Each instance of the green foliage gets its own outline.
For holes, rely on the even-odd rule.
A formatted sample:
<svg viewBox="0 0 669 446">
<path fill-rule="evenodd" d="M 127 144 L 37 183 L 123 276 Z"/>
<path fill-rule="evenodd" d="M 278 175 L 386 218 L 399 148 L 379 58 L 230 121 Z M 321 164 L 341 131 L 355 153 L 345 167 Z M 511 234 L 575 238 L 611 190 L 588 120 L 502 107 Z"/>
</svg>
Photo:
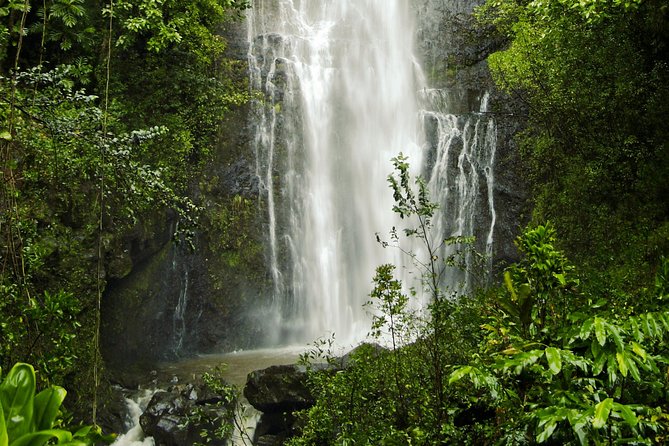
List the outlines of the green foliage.
<svg viewBox="0 0 669 446">
<path fill-rule="evenodd" d="M 492 25 L 509 44 L 507 48 L 490 56 L 489 61 L 495 82 L 527 110 L 527 128 L 518 138 L 534 192 L 534 222 L 551 220 L 561 235 L 561 243 L 572 258 L 592 275 L 599 275 L 603 284 L 615 282 L 619 288 L 631 290 L 646 282 L 659 257 L 666 252 L 667 192 L 669 136 L 664 117 L 668 114 L 669 94 L 668 86 L 669 3 L 665 0 L 589 0 L 585 1 L 541 0 L 527 2 L 512 0 L 490 0 L 478 14 L 482 21 Z"/>
<path fill-rule="evenodd" d="M 11 1 L 0 4 L 0 282 L 0 366 L 7 367 L 17 361 L 29 361 L 40 367 L 40 383 L 65 382 L 75 390 L 75 398 L 67 401 L 85 417 L 91 412 L 83 407 L 98 384 L 90 374 L 99 360 L 96 344 L 99 291 L 103 293 L 107 278 L 119 275 L 113 264 L 128 237 L 147 221 L 177 220 L 178 240 L 189 242 L 202 208 L 187 196 L 193 192 L 194 179 L 213 157 L 220 132 L 220 117 L 231 109 L 244 103 L 248 95 L 241 62 L 226 59 L 221 27 L 240 16 L 248 2 L 235 0 L 185 2 L 161 1 L 135 1 L 113 2 L 113 12 L 97 3 L 79 0 Z M 130 253 L 122 253 L 131 265 Z"/>
<path fill-rule="evenodd" d="M 36 395 L 36 381 L 34 369 L 31 365 L 23 363 L 16 363 L 0 384 L 0 445 L 7 446 L 41 446 L 47 444 L 55 444 L 73 446 L 83 446 L 97 444 L 101 441 L 110 443 L 113 438 L 102 436 L 98 428 L 90 426 L 80 428 L 73 432 L 62 428 L 59 424 L 60 407 L 66 395 L 66 391 L 61 387 L 55 386 L 45 389 Z"/>
<path fill-rule="evenodd" d="M 403 352 L 400 356 L 371 344 L 363 344 L 350 355 L 348 368 L 342 371 L 318 371 L 311 374 L 309 383 L 317 399 L 316 405 L 302 414 L 305 422 L 300 437 L 292 439 L 288 444 L 295 445 L 329 444 L 431 444 L 421 431 L 420 426 L 435 421 L 430 405 L 435 400 L 426 387 L 415 385 L 421 382 L 426 383 L 425 369 L 417 362 L 413 370 L 408 368 L 409 352 Z"/>
<path fill-rule="evenodd" d="M 231 17 L 238 17 L 249 5 L 248 0 L 207 0 L 170 2 L 162 0 L 121 0 L 115 4 L 114 14 L 121 23 L 122 31 L 116 43 L 119 47 L 126 48 L 143 44 L 149 52 L 159 53 L 171 48 L 181 47 L 188 53 L 194 54 L 200 60 L 209 63 L 221 55 L 225 47 L 224 41 L 213 32 L 215 27 Z"/>
<path fill-rule="evenodd" d="M 565 272 L 574 273 L 563 256 L 552 247 L 553 232 L 543 226 L 527 231 L 518 241 L 526 255 L 525 259 L 512 267 L 506 277 L 508 292 L 513 295 L 515 289 L 528 289 L 527 294 L 545 295 L 541 308 L 550 308 L 538 319 L 539 312 L 530 311 L 524 324 L 514 307 L 509 307 L 507 293 L 500 293 L 493 301 L 497 303 L 496 309 L 482 328 L 488 332 L 482 356 L 476 358 L 474 364 L 458 368 L 451 374 L 450 383 L 456 384 L 466 377 L 475 387 L 489 391 L 489 399 L 496 409 L 498 430 L 493 437 L 507 443 L 514 437 L 521 437 L 541 443 L 549 441 L 564 444 L 602 444 L 613 440 L 646 444 L 660 442 L 666 436 L 669 419 L 666 397 L 667 333 L 669 312 L 645 313 L 628 319 L 608 315 L 603 301 L 594 303 L 578 292 L 579 281 L 564 276 Z M 535 257 L 531 253 L 551 253 L 559 262 L 547 262 L 544 256 Z"/>
<path fill-rule="evenodd" d="M 4 340 L 0 361 L 5 366 L 19 360 L 28 360 L 38 365 L 46 381 L 61 381 L 65 376 L 82 372 L 76 361 L 90 361 L 89 343 L 93 337 L 92 297 L 96 288 L 95 265 L 99 212 L 113 221 L 102 236 L 108 240 L 134 226 L 139 218 L 159 206 L 172 208 L 180 215 L 184 228 L 194 224 L 195 204 L 176 193 L 163 178 L 165 170 L 148 164 L 144 154 L 149 145 L 167 133 L 165 127 L 116 134 L 117 123 L 103 132 L 103 110 L 98 106 L 96 97 L 75 88 L 81 84 L 80 71 L 74 66 L 60 66 L 54 70 L 43 72 L 38 69 L 17 73 L 14 105 L 21 113 L 14 116 L 12 145 L 8 146 L 13 174 L 22 180 L 14 189 L 3 189 L 3 200 L 13 208 L 13 213 L 2 215 L 3 230 L 15 229 L 13 234 L 6 232 L 2 244 L 4 261 L 16 260 L 15 269 L 5 269 L 1 282 L 3 298 L 0 308 L 3 319 L 1 328 Z M 0 115 L 9 118 L 10 108 L 0 105 Z M 8 82 L 0 86 L 0 94 L 10 95 Z M 104 182 L 104 194 L 101 203 L 99 185 Z"/>
<path fill-rule="evenodd" d="M 53 295 L 47 292 L 39 298 L 29 300 L 26 305 L 23 301 L 24 297 L 5 288 L 0 306 L 0 313 L 4 315 L 0 325 L 0 336 L 4 340 L 0 354 L 5 363 L 17 358 L 27 358 L 35 362 L 44 373 L 43 378 L 47 381 L 60 381 L 74 369 L 78 356 L 76 335 L 82 325 L 78 320 L 81 310 L 80 303 L 70 294 L 62 292 Z"/>
<path fill-rule="evenodd" d="M 574 293 L 574 289 L 580 282 L 574 275 L 574 267 L 568 264 L 563 254 L 555 248 L 556 238 L 555 230 L 549 225 L 537 227 L 528 231 L 517 241 L 518 249 L 524 256 L 523 260 L 511 266 L 504 276 L 506 288 L 509 292 L 508 296 L 500 296 L 497 301 L 524 335 L 535 334 L 540 331 L 549 332 L 565 323 L 566 312 Z"/>
</svg>

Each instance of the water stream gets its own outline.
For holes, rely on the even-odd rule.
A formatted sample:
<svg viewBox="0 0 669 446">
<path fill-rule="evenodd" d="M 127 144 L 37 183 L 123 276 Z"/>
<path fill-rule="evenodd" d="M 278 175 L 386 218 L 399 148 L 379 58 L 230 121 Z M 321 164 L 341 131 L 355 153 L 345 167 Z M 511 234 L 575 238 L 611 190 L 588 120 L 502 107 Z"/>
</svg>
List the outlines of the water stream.
<svg viewBox="0 0 669 446">
<path fill-rule="evenodd" d="M 143 412 L 146 408 L 155 392 L 155 390 L 144 389 L 139 391 L 131 397 L 126 398 L 127 412 L 125 423 L 126 432 L 118 437 L 113 444 L 115 446 L 155 446 L 155 440 L 151 437 L 145 438 L 140 423 L 140 418 Z"/>
</svg>

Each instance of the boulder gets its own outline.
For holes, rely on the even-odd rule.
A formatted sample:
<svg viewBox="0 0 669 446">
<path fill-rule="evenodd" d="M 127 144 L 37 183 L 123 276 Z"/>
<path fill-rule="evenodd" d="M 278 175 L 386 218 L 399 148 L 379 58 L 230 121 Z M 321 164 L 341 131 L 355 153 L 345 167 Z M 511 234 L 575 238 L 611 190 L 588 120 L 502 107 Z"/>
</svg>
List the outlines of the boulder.
<svg viewBox="0 0 669 446">
<path fill-rule="evenodd" d="M 246 385 L 244 389 L 244 395 L 252 406 L 263 413 L 278 413 L 295 411 L 307 408 L 314 404 L 314 399 L 310 393 L 306 384 L 307 374 L 307 368 L 302 365 L 287 365 L 272 366 L 268 368 L 251 372 L 248 376 Z"/>
<path fill-rule="evenodd" d="M 108 433 L 116 433 L 125 431 L 125 416 L 127 409 L 125 398 L 124 389 L 112 387 L 106 390 L 108 392 L 98 408 L 98 415 L 97 424 L 101 427 L 103 432 Z"/>
<path fill-rule="evenodd" d="M 281 413 L 264 413 L 259 419 L 254 432 L 254 438 L 253 443 L 255 446 L 262 445 L 270 446 L 271 445 L 280 445 L 294 434 L 295 416 L 289 412 Z"/>
<path fill-rule="evenodd" d="M 186 446 L 203 441 L 199 434 L 203 429 L 211 433 L 221 427 L 221 423 L 231 423 L 236 401 L 230 401 L 221 396 L 216 394 L 203 385 L 186 384 L 174 386 L 165 391 L 159 391 L 155 393 L 144 412 L 140 418 L 140 424 L 146 436 L 152 436 L 157 444 L 163 446 Z M 228 438 L 212 438 L 208 445 L 226 445 Z"/>
</svg>

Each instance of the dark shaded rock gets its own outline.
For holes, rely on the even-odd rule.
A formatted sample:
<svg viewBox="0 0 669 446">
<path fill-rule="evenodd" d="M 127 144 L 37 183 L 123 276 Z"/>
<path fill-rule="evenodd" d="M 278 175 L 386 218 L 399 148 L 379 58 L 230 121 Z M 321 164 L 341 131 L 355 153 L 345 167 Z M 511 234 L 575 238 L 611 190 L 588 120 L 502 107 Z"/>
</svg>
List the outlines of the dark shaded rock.
<svg viewBox="0 0 669 446">
<path fill-rule="evenodd" d="M 145 411 L 140 418 L 140 423 L 145 434 L 154 438 L 158 444 L 169 445 L 175 445 L 186 444 L 188 436 L 188 428 L 183 426 L 186 422 L 188 413 L 185 409 L 186 403 L 185 398 L 181 395 L 165 391 L 159 391 L 154 395 Z"/>
<path fill-rule="evenodd" d="M 492 419 L 496 416 L 496 412 L 494 408 L 483 405 L 475 405 L 458 413 L 454 419 L 454 425 L 458 427 L 468 426 L 486 421 Z"/>
<path fill-rule="evenodd" d="M 286 439 L 285 437 L 278 435 L 264 435 L 254 440 L 253 444 L 256 446 L 279 446 L 283 445 Z"/>
<path fill-rule="evenodd" d="M 171 211 L 165 210 L 159 210 L 147 220 L 138 223 L 130 230 L 117 239 L 105 239 L 106 275 L 109 279 L 121 279 L 129 275 L 134 267 L 160 251 L 171 239 L 174 227 L 175 214 Z"/>
<path fill-rule="evenodd" d="M 178 446 L 191 445 L 197 442 L 201 442 L 200 433 L 203 429 L 210 432 L 216 430 L 220 423 L 230 423 L 236 402 L 230 402 L 210 390 L 205 385 L 176 385 L 166 391 L 159 391 L 155 393 L 146 409 L 140 418 L 140 423 L 145 435 L 153 437 L 158 445 L 167 446 Z M 225 445 L 228 438 L 211 438 L 211 445 Z"/>
<path fill-rule="evenodd" d="M 245 159 L 238 159 L 223 168 L 223 173 L 221 183 L 222 190 L 218 193 L 226 193 L 230 195 L 239 195 L 245 197 L 256 197 L 259 193 L 259 180 L 253 169 L 251 162 Z"/>
<path fill-rule="evenodd" d="M 286 439 L 294 435 L 295 431 L 294 427 L 296 419 L 292 412 L 282 412 L 278 413 L 264 413 L 260 418 L 255 428 L 253 443 L 255 445 L 282 445 Z"/>
<path fill-rule="evenodd" d="M 124 389 L 115 388 L 111 388 L 108 395 L 102 400 L 102 404 L 98 408 L 98 413 L 97 422 L 104 433 L 119 433 L 125 431 L 125 416 L 127 409 L 125 398 Z"/>
<path fill-rule="evenodd" d="M 182 254 L 183 249 L 169 243 L 156 254 L 135 267 L 132 273 L 122 280 L 109 282 L 102 304 L 104 318 L 102 322 L 102 330 L 103 354 L 108 363 L 118 367 L 149 361 L 174 357 L 177 345 L 184 340 L 185 329 L 178 333 L 174 328 L 182 328 L 186 320 L 179 320 L 175 312 L 181 295 L 187 287 L 192 291 L 196 285 L 192 274 L 188 276 L 189 264 L 187 254 Z M 146 364 L 144 368 L 150 368 L 150 364 Z"/>
<path fill-rule="evenodd" d="M 252 322 L 258 306 L 270 298 L 268 274 L 262 245 L 265 233 L 262 209 L 257 202 L 260 186 L 255 173 L 255 163 L 250 145 L 253 136 L 249 124 L 250 105 L 235 106 L 221 118 L 219 139 L 211 150 L 213 157 L 200 171 L 194 172 L 189 182 L 187 194 L 202 210 L 192 241 L 194 246 L 192 250 L 184 243 L 178 245 L 170 241 L 177 227 L 176 215 L 160 208 L 125 235 L 105 243 L 107 287 L 102 302 L 102 354 L 109 367 L 120 370 L 140 365 L 143 370 L 151 370 L 160 362 L 189 356 L 196 353 L 217 352 L 258 347 L 264 340 L 262 325 Z M 231 81 L 243 86 L 248 82 L 247 50 L 248 44 L 246 23 L 232 21 L 223 25 L 220 31 L 228 43 L 225 56 L 236 60 L 221 72 L 227 82 Z M 268 40 L 274 45 L 282 44 L 278 36 L 269 36 Z M 113 221 L 104 226 L 113 228 Z"/>
<path fill-rule="evenodd" d="M 287 412 L 307 408 L 314 404 L 314 399 L 306 386 L 307 372 L 306 367 L 301 365 L 280 365 L 252 372 L 248 376 L 246 385 L 244 389 L 244 395 L 252 406 L 258 410 L 266 413 L 271 412 Z"/>
</svg>

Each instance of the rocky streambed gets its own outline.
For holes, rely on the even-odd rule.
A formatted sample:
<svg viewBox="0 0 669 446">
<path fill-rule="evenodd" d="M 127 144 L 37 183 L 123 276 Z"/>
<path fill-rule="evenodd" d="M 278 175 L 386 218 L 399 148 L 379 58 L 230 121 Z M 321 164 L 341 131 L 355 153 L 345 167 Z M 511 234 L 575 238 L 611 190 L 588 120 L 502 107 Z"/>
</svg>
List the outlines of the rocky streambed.
<svg viewBox="0 0 669 446">
<path fill-rule="evenodd" d="M 107 430 L 127 432 L 118 438 L 115 446 L 185 446 L 200 443 L 215 445 L 256 445 L 269 446 L 280 445 L 295 432 L 295 411 L 310 407 L 314 402 L 307 385 L 307 367 L 296 362 L 303 348 L 293 348 L 259 350 L 217 355 L 206 355 L 179 362 L 160 365 L 149 371 L 124 370 L 113 374 L 114 390 L 108 402 L 104 423 Z M 310 367 L 318 369 L 346 367 L 348 354 L 329 364 L 315 364 Z"/>
</svg>

